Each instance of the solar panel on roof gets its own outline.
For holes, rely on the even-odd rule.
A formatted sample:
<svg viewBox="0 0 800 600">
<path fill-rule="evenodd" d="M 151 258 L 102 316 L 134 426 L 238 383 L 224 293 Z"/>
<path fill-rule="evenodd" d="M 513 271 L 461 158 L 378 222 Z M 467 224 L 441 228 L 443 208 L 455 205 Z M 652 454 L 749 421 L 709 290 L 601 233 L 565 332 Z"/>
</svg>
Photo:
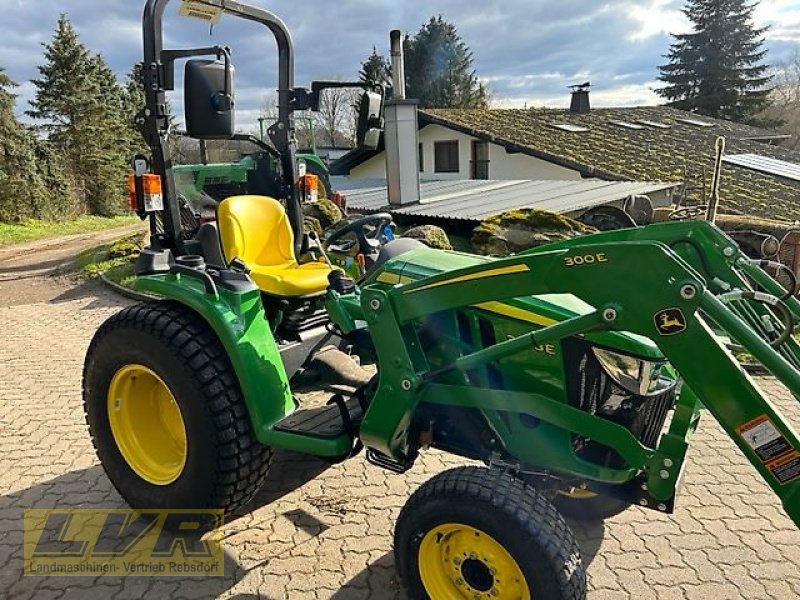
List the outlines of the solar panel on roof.
<svg viewBox="0 0 800 600">
<path fill-rule="evenodd" d="M 566 123 L 550 123 L 550 126 L 564 131 L 575 133 L 579 133 L 588 132 L 589 128 L 577 125 L 570 124 Z"/>
<path fill-rule="evenodd" d="M 725 156 L 723 162 L 784 178 L 800 181 L 800 164 L 793 163 L 756 154 L 738 154 Z"/>
<path fill-rule="evenodd" d="M 676 118 L 676 121 L 698 127 L 712 127 L 715 125 L 712 123 L 706 122 L 694 119 L 688 118 Z"/>
<path fill-rule="evenodd" d="M 636 120 L 636 122 L 649 127 L 663 129 L 670 129 L 671 126 L 667 124 L 648 120 L 642 119 Z"/>
<path fill-rule="evenodd" d="M 626 121 L 610 120 L 609 123 L 614 125 L 628 129 L 635 130 L 640 130 L 644 129 L 644 126 Z"/>
</svg>

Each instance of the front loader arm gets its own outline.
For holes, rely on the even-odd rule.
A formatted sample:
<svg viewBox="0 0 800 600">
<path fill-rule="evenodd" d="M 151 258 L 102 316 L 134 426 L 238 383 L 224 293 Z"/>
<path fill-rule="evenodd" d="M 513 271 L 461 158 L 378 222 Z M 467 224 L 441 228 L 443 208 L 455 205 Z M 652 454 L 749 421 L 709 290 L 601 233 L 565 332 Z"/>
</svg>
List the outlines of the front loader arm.
<svg viewBox="0 0 800 600">
<path fill-rule="evenodd" d="M 792 290 L 787 290 L 763 269 L 768 266 L 788 269 L 775 262 L 751 259 L 740 250 L 735 241 L 713 224 L 705 221 L 663 222 L 649 226 L 604 232 L 545 245 L 523 252 L 529 254 L 599 243 L 646 241 L 660 242 L 666 245 L 696 270 L 703 278 L 711 291 L 723 298 L 733 311 L 764 338 L 779 341 L 776 329 L 784 330 L 793 324 L 787 322 L 786 316 L 795 321 L 800 320 L 800 303 Z M 800 370 L 800 344 L 790 335 L 776 345 L 779 353 Z M 784 310 L 758 300 L 737 298 L 731 291 L 762 291 L 773 296 L 773 304 L 778 298 Z"/>
<path fill-rule="evenodd" d="M 361 436 L 367 446 L 400 459 L 408 449 L 407 433 L 414 409 L 438 375 L 428 367 L 412 327 L 414 320 L 429 314 L 511 297 L 553 293 L 570 293 L 595 308 L 594 312 L 531 332 L 460 358 L 443 369 L 457 371 L 512 354 L 526 347 L 603 328 L 641 334 L 655 341 L 686 382 L 781 499 L 788 514 L 800 525 L 800 438 L 712 332 L 702 314 L 712 318 L 796 394 L 800 393 L 800 373 L 708 291 L 704 277 L 665 245 L 654 241 L 612 241 L 524 254 L 458 270 L 383 291 L 374 286 L 365 286 L 360 299 L 379 358 L 380 374 L 378 390 L 362 423 Z M 674 484 L 681 466 L 665 462 L 657 452 L 644 454 L 644 463 L 630 466 L 644 471 L 652 485 Z M 463 399 L 451 398 L 450 402 L 484 410 L 496 410 L 497 393 L 476 394 L 464 392 Z M 617 450 L 631 461 L 636 453 L 623 436 L 600 432 L 592 438 Z M 518 399 L 516 410 L 525 413 L 524 399 Z M 536 398 L 530 397 L 530 413 L 536 413 Z"/>
</svg>

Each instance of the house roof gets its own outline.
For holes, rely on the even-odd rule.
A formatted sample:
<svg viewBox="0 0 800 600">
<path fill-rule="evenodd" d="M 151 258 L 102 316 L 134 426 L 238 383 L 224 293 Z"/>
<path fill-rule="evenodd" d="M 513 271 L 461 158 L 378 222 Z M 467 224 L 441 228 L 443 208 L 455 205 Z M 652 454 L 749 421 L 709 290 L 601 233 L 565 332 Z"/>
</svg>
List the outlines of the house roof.
<svg viewBox="0 0 800 600">
<path fill-rule="evenodd" d="M 486 218 L 517 208 L 538 208 L 560 213 L 581 212 L 589 208 L 625 199 L 632 195 L 644 195 L 680 186 L 678 183 L 644 182 L 615 182 L 585 179 L 564 181 L 545 180 L 541 181 L 475 180 L 424 181 L 420 183 L 420 203 L 401 206 L 390 206 L 387 202 L 387 189 L 385 180 L 358 180 L 337 182 L 336 189 L 346 194 L 349 208 L 369 213 L 380 212 L 433 219 L 461 220 L 478 222 Z"/>
<path fill-rule="evenodd" d="M 576 170 L 586 176 L 619 181 L 687 181 L 689 198 L 699 199 L 710 190 L 714 165 L 715 141 L 718 136 L 726 137 L 726 154 L 756 154 L 793 163 L 800 163 L 800 152 L 762 143 L 782 137 L 775 132 L 726 121 L 707 118 L 664 106 L 626 108 L 598 108 L 586 114 L 575 114 L 561 109 L 427 109 L 420 112 L 420 127 L 437 124 L 504 146 L 508 152 L 526 154 Z M 720 193 L 722 211 L 793 220 L 800 218 L 800 182 L 726 162 L 723 166 Z M 336 173 L 343 174 L 376 153 L 361 153 L 343 157 L 333 168 Z M 588 128 L 586 132 L 571 132 L 555 128 L 556 123 Z"/>
</svg>

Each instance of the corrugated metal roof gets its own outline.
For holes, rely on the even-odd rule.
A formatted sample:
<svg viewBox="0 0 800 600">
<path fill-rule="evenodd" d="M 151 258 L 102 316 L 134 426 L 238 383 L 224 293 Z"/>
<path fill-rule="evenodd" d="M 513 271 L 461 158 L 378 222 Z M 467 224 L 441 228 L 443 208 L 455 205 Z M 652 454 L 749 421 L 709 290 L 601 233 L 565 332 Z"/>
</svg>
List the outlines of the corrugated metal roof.
<svg viewBox="0 0 800 600">
<path fill-rule="evenodd" d="M 571 213 L 622 200 L 632 195 L 645 195 L 676 187 L 679 183 L 661 182 L 613 182 L 598 180 L 483 181 L 473 180 L 431 181 L 421 182 L 421 203 L 399 207 L 389 206 L 385 180 L 360 180 L 350 181 L 334 177 L 333 187 L 346 195 L 349 208 L 366 212 L 389 212 L 393 214 L 443 219 L 456 219 L 478 221 L 516 208 L 538 208 L 559 213 Z"/>
<path fill-rule="evenodd" d="M 800 164 L 794 163 L 752 153 L 729 155 L 723 158 L 724 162 L 781 177 L 791 179 L 796 181 L 800 181 Z"/>
</svg>

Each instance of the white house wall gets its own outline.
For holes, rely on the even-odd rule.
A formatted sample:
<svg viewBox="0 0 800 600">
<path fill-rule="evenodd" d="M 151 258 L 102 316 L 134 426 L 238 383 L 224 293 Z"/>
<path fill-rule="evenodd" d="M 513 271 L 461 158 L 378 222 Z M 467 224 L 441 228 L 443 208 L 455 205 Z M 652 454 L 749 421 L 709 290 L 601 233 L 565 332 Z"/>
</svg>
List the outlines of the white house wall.
<svg viewBox="0 0 800 600">
<path fill-rule="evenodd" d="M 471 163 L 472 141 L 478 138 L 438 125 L 429 125 L 420 130 L 419 135 L 420 142 L 423 146 L 423 169 L 419 176 L 428 180 L 452 180 L 469 179 L 471 175 Z M 502 146 L 490 142 L 489 149 L 489 178 L 494 180 L 581 180 L 580 172 L 523 154 L 508 154 Z M 438 141 L 459 141 L 459 173 L 434 173 L 434 143 Z M 386 178 L 385 154 L 381 153 L 352 169 L 349 176 L 350 179 L 382 179 Z"/>
</svg>

